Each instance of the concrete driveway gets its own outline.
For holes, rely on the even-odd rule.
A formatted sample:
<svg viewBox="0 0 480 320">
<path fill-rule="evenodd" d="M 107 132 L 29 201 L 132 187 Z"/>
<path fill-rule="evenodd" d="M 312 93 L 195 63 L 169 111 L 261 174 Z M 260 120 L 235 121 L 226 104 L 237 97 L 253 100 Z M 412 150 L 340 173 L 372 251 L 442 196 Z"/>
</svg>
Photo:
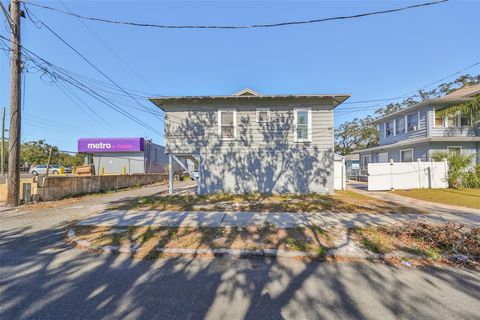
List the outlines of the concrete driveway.
<svg viewBox="0 0 480 320">
<path fill-rule="evenodd" d="M 173 258 L 154 261 L 135 261 L 124 255 L 94 254 L 75 249 L 64 242 L 65 227 L 71 220 L 85 217 L 97 210 L 101 210 L 109 203 L 134 196 L 165 192 L 165 186 L 154 186 L 102 196 L 79 205 L 33 213 L 17 213 L 0 216 L 0 319 L 223 319 L 384 319 L 413 318 L 436 319 L 440 318 L 475 319 L 480 313 L 480 274 L 474 271 L 448 268 L 398 269 L 379 264 L 355 263 L 310 263 L 293 260 L 239 260 L 196 258 Z"/>
</svg>

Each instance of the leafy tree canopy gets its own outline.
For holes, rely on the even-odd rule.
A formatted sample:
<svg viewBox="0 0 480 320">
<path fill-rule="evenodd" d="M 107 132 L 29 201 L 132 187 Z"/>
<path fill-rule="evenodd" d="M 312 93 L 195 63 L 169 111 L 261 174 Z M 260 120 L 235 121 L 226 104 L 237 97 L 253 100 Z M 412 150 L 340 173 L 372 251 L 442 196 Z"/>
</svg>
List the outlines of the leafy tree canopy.
<svg viewBox="0 0 480 320">
<path fill-rule="evenodd" d="M 75 166 L 79 165 L 83 163 L 83 155 L 79 154 L 72 155 L 68 153 L 60 151 L 57 147 L 49 144 L 44 141 L 46 140 L 40 140 L 36 141 L 32 141 L 26 142 L 21 145 L 21 162 L 31 164 L 46 164 L 48 161 L 48 157 L 50 149 L 52 149 L 51 164 L 58 164 L 66 166 Z"/>
</svg>

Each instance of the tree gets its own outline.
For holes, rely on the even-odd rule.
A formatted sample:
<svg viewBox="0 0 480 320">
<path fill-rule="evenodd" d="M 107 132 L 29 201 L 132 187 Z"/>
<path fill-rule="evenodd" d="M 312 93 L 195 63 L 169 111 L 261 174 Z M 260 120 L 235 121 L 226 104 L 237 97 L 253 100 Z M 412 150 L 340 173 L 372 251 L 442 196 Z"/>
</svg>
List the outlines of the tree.
<svg viewBox="0 0 480 320">
<path fill-rule="evenodd" d="M 361 119 L 356 118 L 351 121 L 348 121 L 342 124 L 339 128 L 335 130 L 335 152 L 336 152 L 342 155 L 346 155 L 355 150 L 371 147 L 378 145 L 379 132 L 377 126 L 370 123 L 374 120 L 371 116 Z"/>
<path fill-rule="evenodd" d="M 47 164 L 50 148 L 52 149 L 51 164 L 58 164 L 66 166 L 75 166 L 83 164 L 84 160 L 84 155 L 77 153 L 74 155 L 64 152 L 59 151 L 58 147 L 49 144 L 44 141 L 46 140 L 40 140 L 36 141 L 30 141 L 22 144 L 21 149 L 21 163 L 38 164 Z"/>
<path fill-rule="evenodd" d="M 21 159 L 23 163 L 27 162 L 30 164 L 43 164 L 47 163 L 50 148 L 52 148 L 52 159 L 51 163 L 55 163 L 55 160 L 58 159 L 59 152 L 57 147 L 51 145 L 46 143 L 45 140 L 40 140 L 36 141 L 30 141 L 22 144 L 21 149 Z"/>
</svg>

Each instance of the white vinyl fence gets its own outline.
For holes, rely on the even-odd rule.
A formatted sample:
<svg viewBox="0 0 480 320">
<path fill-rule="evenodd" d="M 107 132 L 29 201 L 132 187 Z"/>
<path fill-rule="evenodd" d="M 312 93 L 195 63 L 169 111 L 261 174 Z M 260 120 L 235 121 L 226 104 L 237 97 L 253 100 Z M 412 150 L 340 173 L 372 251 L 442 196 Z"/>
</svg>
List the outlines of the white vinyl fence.
<svg viewBox="0 0 480 320">
<path fill-rule="evenodd" d="M 345 160 L 343 159 L 341 160 L 335 160 L 334 163 L 334 190 L 345 190 L 346 184 L 346 173 Z"/>
<path fill-rule="evenodd" d="M 372 163 L 368 164 L 368 190 L 380 190 L 409 189 L 434 188 L 448 188 L 448 164 L 446 160 L 441 162 L 409 162 L 395 163 L 392 161 L 388 163 Z"/>
</svg>

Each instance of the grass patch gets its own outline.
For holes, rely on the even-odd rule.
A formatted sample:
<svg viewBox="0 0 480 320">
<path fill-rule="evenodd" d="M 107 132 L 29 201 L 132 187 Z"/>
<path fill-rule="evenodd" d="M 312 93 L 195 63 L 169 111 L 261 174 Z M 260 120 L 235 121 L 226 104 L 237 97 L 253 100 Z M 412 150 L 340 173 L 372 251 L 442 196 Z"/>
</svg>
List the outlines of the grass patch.
<svg viewBox="0 0 480 320">
<path fill-rule="evenodd" d="M 444 204 L 453 205 L 471 208 L 480 209 L 480 189 L 413 189 L 411 190 L 403 190 L 393 191 L 392 193 L 421 200 L 430 201 Z"/>
<path fill-rule="evenodd" d="M 343 191 L 338 191 L 333 195 L 311 194 L 269 195 L 256 193 L 244 194 L 235 194 L 221 193 L 206 195 L 158 195 L 149 197 L 145 197 L 122 201 L 111 206 L 110 209 L 128 210 L 128 209 L 174 211 L 190 211 L 194 210 L 209 211 L 246 211 L 269 212 L 372 212 L 381 214 L 388 213 L 424 213 L 411 207 L 406 207 L 374 198 L 351 191 L 345 190 Z"/>
<path fill-rule="evenodd" d="M 264 249 L 276 249 L 302 251 L 312 253 L 319 257 L 324 257 L 329 248 L 333 247 L 332 237 L 326 229 L 303 227 L 284 229 L 279 228 L 272 224 L 265 224 L 258 226 L 250 226 L 243 228 L 202 228 L 182 227 L 178 228 L 158 227 L 130 227 L 121 233 L 113 232 L 111 228 L 105 227 L 100 228 L 94 227 L 76 227 L 76 235 L 79 239 L 88 241 L 96 247 L 111 245 L 112 246 L 129 246 L 138 245 L 138 250 L 132 257 L 139 259 L 156 259 L 163 256 L 155 249 L 160 248 L 220 249 L 218 248 L 255 250 Z"/>
</svg>

